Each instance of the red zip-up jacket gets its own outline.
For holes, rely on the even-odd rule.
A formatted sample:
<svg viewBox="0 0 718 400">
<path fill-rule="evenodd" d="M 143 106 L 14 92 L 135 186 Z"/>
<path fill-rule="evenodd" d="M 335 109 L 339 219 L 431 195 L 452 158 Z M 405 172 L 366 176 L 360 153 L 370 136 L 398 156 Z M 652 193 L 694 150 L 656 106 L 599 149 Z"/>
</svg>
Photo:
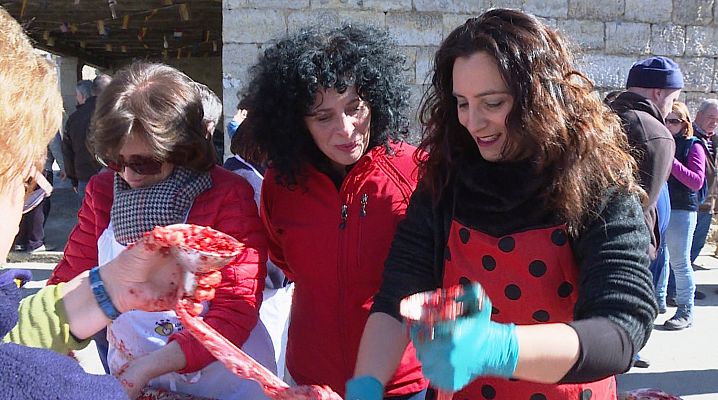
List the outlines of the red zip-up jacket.
<svg viewBox="0 0 718 400">
<path fill-rule="evenodd" d="M 238 347 L 244 343 L 257 322 L 266 272 L 266 239 L 253 197 L 253 190 L 243 178 L 219 167 L 214 167 L 210 172 L 212 187 L 198 196 L 194 202 L 187 219 L 188 223 L 211 227 L 231 235 L 244 244 L 247 249 L 222 270 L 222 279 L 203 319 Z M 113 172 L 104 172 L 93 177 L 88 184 L 85 198 L 78 215 L 78 223 L 71 232 L 62 259 L 55 268 L 47 284 L 53 284 L 67 281 L 98 264 L 97 240 L 110 223 L 110 211 L 113 201 Z M 187 360 L 187 367 L 181 373 L 193 372 L 203 368 L 216 359 L 186 329 L 172 335 L 170 339 L 178 342 Z"/>
<path fill-rule="evenodd" d="M 328 384 L 339 394 L 344 395 L 346 381 L 353 375 L 360 341 L 373 299 L 381 284 L 385 261 L 398 222 L 403 219 L 409 199 L 416 185 L 418 172 L 412 157 L 416 149 L 408 144 L 392 145 L 395 155 L 388 155 L 383 145 L 372 149 L 356 163 L 344 179 L 339 191 L 327 175 L 308 165 L 304 167 L 305 181 L 292 190 L 276 183 L 276 170 L 268 169 L 263 185 L 260 212 L 267 231 L 270 258 L 295 283 L 287 349 L 287 367 L 293 379 L 299 384 Z M 427 387 L 413 348 L 409 345 L 395 374 L 386 386 L 386 396 L 395 396 L 417 392 Z"/>
</svg>

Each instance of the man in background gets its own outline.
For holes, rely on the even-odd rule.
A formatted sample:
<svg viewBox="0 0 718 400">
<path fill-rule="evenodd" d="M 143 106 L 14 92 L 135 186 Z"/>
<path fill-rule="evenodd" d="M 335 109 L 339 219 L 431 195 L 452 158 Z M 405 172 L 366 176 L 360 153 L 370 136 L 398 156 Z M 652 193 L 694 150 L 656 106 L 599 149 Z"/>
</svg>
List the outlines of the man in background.
<svg viewBox="0 0 718 400">
<path fill-rule="evenodd" d="M 618 115 L 622 121 L 639 170 L 639 184 L 645 190 L 648 197 L 643 203 L 644 216 L 651 235 L 651 242 L 648 252 L 652 261 L 650 267 L 656 288 L 660 285 L 659 278 L 663 276 L 667 277 L 667 271 L 663 274 L 668 265 L 663 237 L 668 225 L 671 210 L 667 182 L 670 175 L 675 153 L 675 143 L 672 135 L 663 122 L 672 109 L 673 102 L 677 100 L 684 85 L 683 76 L 679 66 L 671 59 L 664 57 L 651 57 L 634 64 L 629 72 L 626 84 L 626 91 L 622 93 L 611 103 L 611 107 Z M 636 354 L 634 366 L 647 368 L 650 363 Z M 664 297 L 659 303 L 659 312 L 665 312 L 666 306 Z"/>
<path fill-rule="evenodd" d="M 63 141 L 63 152 L 65 164 L 65 175 L 71 180 L 73 188 L 78 195 L 81 203 L 84 196 L 86 186 L 90 178 L 98 172 L 101 167 L 94 155 L 90 153 L 86 143 L 95 106 L 97 97 L 109 83 L 111 79 L 108 75 L 98 74 L 93 81 L 85 80 L 78 82 L 76 89 L 77 109 L 69 116 L 65 126 Z"/>
<path fill-rule="evenodd" d="M 718 139 L 715 134 L 716 127 L 718 126 L 718 100 L 714 99 L 706 99 L 700 105 L 694 119 L 693 127 L 695 136 L 702 140 L 709 153 L 706 156 L 706 168 L 707 196 L 703 203 L 699 206 L 696 227 L 692 242 L 690 254 L 691 262 L 694 263 L 701 251 L 705 243 L 711 224 L 713 216 L 716 211 L 716 200 L 718 197 L 718 190 L 716 168 L 716 148 L 718 145 Z"/>
</svg>

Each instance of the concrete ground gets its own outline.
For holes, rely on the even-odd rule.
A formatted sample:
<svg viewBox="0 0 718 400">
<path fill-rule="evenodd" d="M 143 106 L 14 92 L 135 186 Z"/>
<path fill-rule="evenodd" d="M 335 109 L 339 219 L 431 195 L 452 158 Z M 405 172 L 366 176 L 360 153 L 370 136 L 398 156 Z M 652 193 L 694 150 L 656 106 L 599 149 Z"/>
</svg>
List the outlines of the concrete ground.
<svg viewBox="0 0 718 400">
<path fill-rule="evenodd" d="M 640 388 L 657 388 L 689 400 L 718 399 L 718 312 L 718 258 L 713 258 L 715 246 L 707 245 L 696 264 L 703 267 L 695 273 L 698 289 L 707 295 L 705 299 L 696 301 L 695 322 L 693 327 L 683 331 L 665 331 L 659 326 L 674 313 L 675 309 L 669 308 L 668 313 L 658 317 L 655 328 L 647 345 L 641 352 L 642 356 L 652 362 L 648 369 L 634 368 L 618 378 L 619 392 Z M 77 198 L 67 182 L 58 182 L 53 197 L 53 206 L 46 228 L 47 243 L 52 247 L 61 251 L 64 247 L 68 235 L 75 224 L 78 205 Z M 50 251 L 29 256 L 24 253 L 12 253 L 9 258 L 13 267 L 30 269 L 35 279 L 26 286 L 25 295 L 31 294 L 43 287 L 52 269 L 63 253 L 56 251 Z M 87 349 L 76 353 L 83 367 L 89 372 L 98 374 L 104 373 L 92 343 Z"/>
<path fill-rule="evenodd" d="M 718 292 L 718 259 L 713 256 L 715 247 L 707 245 L 696 262 L 701 268 L 694 272 L 698 290 L 706 294 L 706 299 L 696 301 L 694 326 L 682 331 L 664 331 L 661 325 L 675 313 L 675 308 L 669 308 L 667 313 L 659 316 L 655 322 L 655 327 L 648 343 L 639 354 L 651 362 L 650 368 L 633 368 L 627 373 L 618 377 L 618 388 L 623 391 L 640 388 L 658 388 L 687 400 L 699 400 L 718 399 Z"/>
</svg>

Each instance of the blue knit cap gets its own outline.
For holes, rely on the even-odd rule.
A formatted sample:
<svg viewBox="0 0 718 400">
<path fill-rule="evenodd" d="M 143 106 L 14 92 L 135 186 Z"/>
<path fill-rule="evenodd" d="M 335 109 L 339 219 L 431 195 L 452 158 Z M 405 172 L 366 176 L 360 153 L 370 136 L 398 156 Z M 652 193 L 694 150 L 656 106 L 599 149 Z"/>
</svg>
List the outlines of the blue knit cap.
<svg viewBox="0 0 718 400">
<path fill-rule="evenodd" d="M 669 58 L 661 56 L 655 56 L 635 63 L 630 69 L 626 84 L 626 88 L 633 87 L 671 89 L 680 89 L 684 87 L 684 80 L 679 65 Z"/>
</svg>

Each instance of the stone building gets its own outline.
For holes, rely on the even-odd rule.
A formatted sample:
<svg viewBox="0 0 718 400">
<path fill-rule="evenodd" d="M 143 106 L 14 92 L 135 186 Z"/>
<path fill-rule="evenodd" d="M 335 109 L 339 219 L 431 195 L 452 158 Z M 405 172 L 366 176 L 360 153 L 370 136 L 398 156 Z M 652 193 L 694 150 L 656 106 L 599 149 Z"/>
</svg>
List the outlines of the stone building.
<svg viewBox="0 0 718 400">
<path fill-rule="evenodd" d="M 682 98 L 693 111 L 700 100 L 707 97 L 717 97 L 716 57 L 718 53 L 718 7 L 715 0 L 223 0 L 223 38 L 222 63 L 224 104 L 227 121 L 237 106 L 237 93 L 246 81 L 249 68 L 267 43 L 304 25 L 312 23 L 335 24 L 341 21 L 356 21 L 378 25 L 388 30 L 402 47 L 407 57 L 406 74 L 412 85 L 412 103 L 417 106 L 431 70 L 432 57 L 440 42 L 450 31 L 470 17 L 492 7 L 518 8 L 535 15 L 551 26 L 557 28 L 578 46 L 578 67 L 593 80 L 600 94 L 623 87 L 629 69 L 634 62 L 650 55 L 664 55 L 675 59 L 682 67 L 687 82 Z"/>
</svg>

